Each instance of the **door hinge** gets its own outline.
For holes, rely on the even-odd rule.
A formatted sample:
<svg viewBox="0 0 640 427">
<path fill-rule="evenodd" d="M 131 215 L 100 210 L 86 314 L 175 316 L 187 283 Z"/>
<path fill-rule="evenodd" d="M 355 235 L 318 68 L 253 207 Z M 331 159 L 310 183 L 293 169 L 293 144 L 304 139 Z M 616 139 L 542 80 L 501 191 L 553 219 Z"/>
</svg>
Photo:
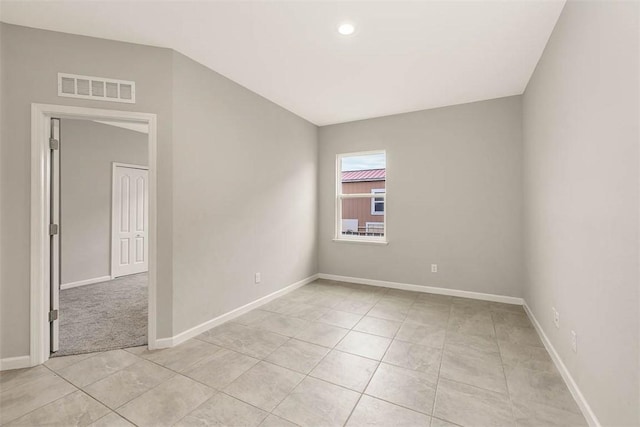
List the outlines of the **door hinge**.
<svg viewBox="0 0 640 427">
<path fill-rule="evenodd" d="M 58 224 L 50 224 L 49 229 L 49 233 L 51 236 L 56 235 L 57 235 L 59 231 L 59 227 Z"/>
<path fill-rule="evenodd" d="M 50 138 L 49 141 L 50 148 L 51 150 L 55 150 L 59 149 L 59 140 L 58 140 L 54 138 Z"/>
<path fill-rule="evenodd" d="M 55 310 L 51 310 L 48 315 L 49 321 L 50 322 L 54 322 L 52 321 L 58 320 L 58 311 L 57 309 Z"/>
</svg>

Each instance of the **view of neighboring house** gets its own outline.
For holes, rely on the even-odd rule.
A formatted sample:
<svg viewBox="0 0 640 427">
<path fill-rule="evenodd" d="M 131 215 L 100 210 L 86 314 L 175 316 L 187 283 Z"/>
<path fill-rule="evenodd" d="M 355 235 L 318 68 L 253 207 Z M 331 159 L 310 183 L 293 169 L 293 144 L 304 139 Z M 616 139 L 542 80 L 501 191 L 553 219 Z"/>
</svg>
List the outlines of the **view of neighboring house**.
<svg viewBox="0 0 640 427">
<path fill-rule="evenodd" d="M 385 206 L 383 198 L 363 198 L 359 199 L 348 199 L 343 201 L 342 210 L 342 233 L 347 234 L 377 236 L 382 236 L 384 233 L 384 222 Z M 342 194 L 385 193 L 386 169 L 366 169 L 368 170 L 342 171 Z"/>
</svg>

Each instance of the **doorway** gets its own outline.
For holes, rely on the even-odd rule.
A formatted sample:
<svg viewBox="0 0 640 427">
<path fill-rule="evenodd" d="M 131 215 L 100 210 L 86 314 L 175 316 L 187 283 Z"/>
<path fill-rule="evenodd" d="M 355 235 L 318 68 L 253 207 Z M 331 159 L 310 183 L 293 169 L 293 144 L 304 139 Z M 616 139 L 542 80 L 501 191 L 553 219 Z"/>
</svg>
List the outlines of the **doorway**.
<svg viewBox="0 0 640 427">
<path fill-rule="evenodd" d="M 59 260 L 59 269 L 52 269 L 52 281 L 59 281 L 58 334 L 54 332 L 51 345 L 53 355 L 59 356 L 147 345 L 148 219 L 148 131 L 147 126 L 129 127 L 126 122 L 62 118 L 52 118 L 52 124 L 58 143 L 52 158 L 54 175 L 60 179 L 59 184 L 52 182 L 52 207 L 60 206 L 60 219 L 57 234 L 59 245 L 52 245 L 52 257 Z"/>
<path fill-rule="evenodd" d="M 152 348 L 156 347 L 155 324 L 155 180 L 156 117 L 151 114 L 38 104 L 32 104 L 32 292 L 31 365 L 45 362 L 50 356 L 98 351 L 147 344 Z M 118 238 L 112 213 L 119 206 L 122 225 L 131 228 L 128 236 L 120 236 L 119 262 L 113 263 L 113 242 Z M 122 150 L 128 140 L 139 141 L 137 153 L 127 155 Z M 119 205 L 114 204 L 115 194 L 119 197 Z M 118 177 L 120 186 L 113 188 Z"/>
</svg>

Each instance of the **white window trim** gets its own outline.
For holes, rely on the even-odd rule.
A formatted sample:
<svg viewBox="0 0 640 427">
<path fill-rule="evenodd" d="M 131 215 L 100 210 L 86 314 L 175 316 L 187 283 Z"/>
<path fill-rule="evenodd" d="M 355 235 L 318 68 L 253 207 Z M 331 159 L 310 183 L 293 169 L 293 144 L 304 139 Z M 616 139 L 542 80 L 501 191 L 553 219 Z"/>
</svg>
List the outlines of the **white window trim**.
<svg viewBox="0 0 640 427">
<path fill-rule="evenodd" d="M 336 157 L 336 188 L 334 232 L 334 237 L 333 241 L 340 242 L 367 243 L 372 243 L 387 244 L 387 225 L 386 221 L 387 217 L 387 209 L 386 198 L 387 198 L 386 187 L 383 193 L 366 193 L 342 194 L 342 159 L 345 157 L 350 157 L 377 154 L 384 154 L 386 159 L 386 150 L 374 150 L 370 151 L 338 154 Z M 383 236 L 348 236 L 342 235 L 342 202 L 346 199 L 367 198 L 373 200 L 375 197 L 384 199 L 385 210 L 383 220 L 384 227 Z"/>
<path fill-rule="evenodd" d="M 386 208 L 384 199 L 380 202 L 375 200 L 381 196 L 371 197 L 371 215 L 377 216 L 381 216 L 385 214 L 385 210 Z M 372 189 L 371 192 L 373 194 L 386 194 L 386 189 L 384 188 L 382 189 Z M 379 212 L 375 210 L 375 207 L 376 203 L 382 203 L 383 205 L 383 211 Z"/>
</svg>

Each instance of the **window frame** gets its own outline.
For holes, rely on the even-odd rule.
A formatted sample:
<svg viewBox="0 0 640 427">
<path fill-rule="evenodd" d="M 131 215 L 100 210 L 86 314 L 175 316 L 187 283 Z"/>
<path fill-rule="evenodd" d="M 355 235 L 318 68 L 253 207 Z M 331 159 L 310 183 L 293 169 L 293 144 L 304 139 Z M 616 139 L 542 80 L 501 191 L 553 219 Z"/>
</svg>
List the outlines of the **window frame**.
<svg viewBox="0 0 640 427">
<path fill-rule="evenodd" d="M 334 241 L 339 242 L 366 243 L 381 244 L 388 245 L 387 232 L 387 191 L 388 169 L 386 163 L 386 150 L 374 150 L 358 152 L 337 154 L 336 158 L 335 177 L 336 181 L 335 198 Z M 376 193 L 372 191 L 368 193 L 358 193 L 346 194 L 342 193 L 342 158 L 371 155 L 382 154 L 385 156 L 385 185 L 384 192 Z M 373 206 L 375 198 L 382 198 L 384 205 L 384 212 L 376 215 L 382 216 L 382 221 L 376 221 L 383 223 L 383 236 L 351 236 L 342 234 L 342 208 L 343 200 L 348 199 L 357 199 L 359 198 L 366 198 L 370 199 Z"/>
<path fill-rule="evenodd" d="M 376 216 L 384 216 L 385 214 L 386 209 L 384 197 L 382 201 L 377 201 L 375 200 L 382 197 L 376 196 L 371 198 L 371 215 Z M 371 189 L 371 193 L 374 194 L 386 194 L 386 188 L 378 189 L 380 188 L 376 189 Z M 377 211 L 376 212 L 375 207 L 377 203 L 382 203 L 383 209 L 382 211 Z M 386 184 L 386 179 L 385 181 L 385 186 Z"/>
</svg>

